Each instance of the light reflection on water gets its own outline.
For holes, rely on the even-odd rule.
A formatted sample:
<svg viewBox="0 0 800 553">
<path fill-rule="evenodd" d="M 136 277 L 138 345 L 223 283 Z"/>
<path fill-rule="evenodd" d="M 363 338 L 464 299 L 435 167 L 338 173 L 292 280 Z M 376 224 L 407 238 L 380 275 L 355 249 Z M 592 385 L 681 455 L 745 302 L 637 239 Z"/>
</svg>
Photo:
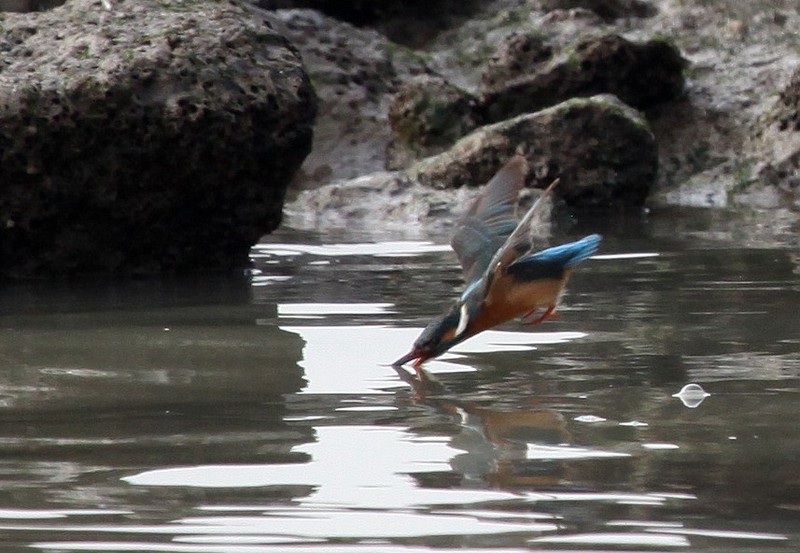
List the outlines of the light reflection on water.
<svg viewBox="0 0 800 553">
<path fill-rule="evenodd" d="M 388 365 L 395 359 L 406 353 L 423 328 L 396 328 L 385 326 L 356 325 L 320 326 L 281 326 L 281 330 L 298 334 L 304 340 L 303 357 L 300 363 L 308 382 L 301 393 L 391 393 L 390 389 L 405 386 L 397 377 L 396 372 Z M 586 335 L 579 332 L 513 332 L 492 330 L 483 333 L 464 343 L 460 344 L 441 357 L 428 363 L 426 367 L 433 374 L 452 372 L 475 372 L 475 367 L 458 362 L 465 358 L 465 354 L 494 352 L 533 351 L 537 345 L 566 343 Z M 381 347 L 369 347 L 378 343 Z"/>
<path fill-rule="evenodd" d="M 0 318 L 0 359 L 6 368 L 0 381 L 0 539 L 11 547 L 58 551 L 252 552 L 257 551 L 501 551 L 505 550 L 796 551 L 800 545 L 800 485 L 796 473 L 800 434 L 794 421 L 800 401 L 800 357 L 796 332 L 797 266 L 782 250 L 642 248 L 637 240 L 606 238 L 606 250 L 575 273 L 558 320 L 531 329 L 514 323 L 474 337 L 427 366 L 432 380 L 422 383 L 386 365 L 406 352 L 424 325 L 456 296 L 461 280 L 450 249 L 436 242 L 297 243 L 291 235 L 257 246 L 252 287 L 227 283 L 186 291 L 185 282 L 153 289 L 48 292 L 58 310 L 41 304 L 35 289 L 18 289 Z M 702 383 L 702 402 L 687 407 L 679 392 L 687 383 Z"/>
</svg>

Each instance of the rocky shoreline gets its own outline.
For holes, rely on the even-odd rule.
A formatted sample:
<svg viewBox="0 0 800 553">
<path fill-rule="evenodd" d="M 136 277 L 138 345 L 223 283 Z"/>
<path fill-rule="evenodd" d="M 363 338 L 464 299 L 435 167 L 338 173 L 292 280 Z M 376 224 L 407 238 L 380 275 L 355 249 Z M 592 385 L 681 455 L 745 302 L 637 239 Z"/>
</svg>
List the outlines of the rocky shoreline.
<svg viewBox="0 0 800 553">
<path fill-rule="evenodd" d="M 557 161 L 542 151 L 540 138 L 525 136 L 531 166 L 537 168 L 529 183 L 535 186 L 561 170 L 569 171 L 591 151 L 609 162 L 595 168 L 602 176 L 593 183 L 607 204 L 777 210 L 795 214 L 800 204 L 798 173 L 800 154 L 797 127 L 800 37 L 793 31 L 800 22 L 800 14 L 793 3 L 672 1 L 495 0 L 486 3 L 468 18 L 414 49 L 397 45 L 372 28 L 358 27 L 311 10 L 279 10 L 274 13 L 302 54 L 322 102 L 316 129 L 337 129 L 318 136 L 297 180 L 298 197 L 287 206 L 288 224 L 306 229 L 342 225 L 429 225 L 460 211 L 430 187 L 479 185 L 515 146 L 486 145 L 486 169 L 463 179 L 464 137 L 479 133 L 483 125 L 522 113 L 536 113 L 573 98 L 608 92 L 639 111 L 637 117 L 654 138 L 658 170 L 644 173 L 636 193 L 607 194 L 616 184 L 615 160 L 603 156 L 604 143 L 620 140 L 617 136 L 575 129 Z M 391 22 L 383 23 L 413 46 L 420 43 L 411 24 L 404 35 Z M 436 178 L 421 184 L 417 177 L 426 176 L 431 154 L 441 168 Z M 336 119 L 360 121 L 356 127 L 336 125 Z M 290 3 L 299 7 L 316 4 L 310 0 Z M 449 202 L 461 202 L 464 193 L 452 196 Z M 621 147 L 642 147 L 636 139 Z"/>
<path fill-rule="evenodd" d="M 532 168 L 528 185 L 535 189 L 560 176 L 559 196 L 573 211 L 680 206 L 756 210 L 786 220 L 796 216 L 800 205 L 800 58 L 800 12 L 793 1 L 755 2 L 684 0 L 543 0 L 338 2 L 334 0 L 140 1 L 70 0 L 45 12 L 0 13 L 0 276 L 24 278 L 92 273 L 120 275 L 225 270 L 246 266 L 249 246 L 282 223 L 297 228 L 435 226 L 454 219 L 475 191 L 514 152 L 522 147 Z"/>
</svg>

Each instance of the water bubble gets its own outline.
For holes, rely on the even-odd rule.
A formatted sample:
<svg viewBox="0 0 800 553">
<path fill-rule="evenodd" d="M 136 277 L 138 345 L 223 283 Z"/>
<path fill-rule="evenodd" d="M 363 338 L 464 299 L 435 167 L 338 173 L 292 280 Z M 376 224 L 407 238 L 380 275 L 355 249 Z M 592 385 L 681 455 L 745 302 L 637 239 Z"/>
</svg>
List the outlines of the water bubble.
<svg viewBox="0 0 800 553">
<path fill-rule="evenodd" d="M 710 394 L 705 391 L 700 385 L 693 383 L 685 385 L 678 393 L 672 395 L 672 397 L 679 398 L 684 405 L 689 408 L 697 408 Z"/>
</svg>

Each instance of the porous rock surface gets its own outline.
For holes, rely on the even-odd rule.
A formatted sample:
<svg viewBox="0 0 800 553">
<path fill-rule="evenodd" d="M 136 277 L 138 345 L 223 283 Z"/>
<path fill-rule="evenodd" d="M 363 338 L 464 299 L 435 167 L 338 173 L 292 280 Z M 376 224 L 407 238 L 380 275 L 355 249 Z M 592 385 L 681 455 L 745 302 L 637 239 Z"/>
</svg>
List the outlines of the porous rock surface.
<svg viewBox="0 0 800 553">
<path fill-rule="evenodd" d="M 386 166 L 386 150 L 391 135 L 388 117 L 392 97 L 403 85 L 416 77 L 431 73 L 425 62 L 405 48 L 393 44 L 375 30 L 358 28 L 348 23 L 335 20 L 312 10 L 294 9 L 269 12 L 285 34 L 300 51 L 319 100 L 319 116 L 315 125 L 312 151 L 304 162 L 296 180 L 307 188 L 346 178 L 356 178 L 374 171 L 384 170 Z"/>
<path fill-rule="evenodd" d="M 666 40 L 654 39 L 641 42 L 633 42 L 615 34 L 585 38 L 563 50 L 544 66 L 536 57 L 529 63 L 513 55 L 506 59 L 495 55 L 492 69 L 496 74 L 498 67 L 511 67 L 505 80 L 484 75 L 479 108 L 484 114 L 484 120 L 495 121 L 544 108 L 573 97 L 608 93 L 616 95 L 620 100 L 638 109 L 646 109 L 678 97 L 683 91 L 685 61 L 675 46 Z M 513 52 L 542 49 L 537 38 L 533 36 L 530 48 L 504 48 Z"/>
<path fill-rule="evenodd" d="M 421 158 L 440 153 L 444 151 L 460 138 L 480 125 L 475 108 L 476 98 L 438 76 L 424 75 L 412 79 L 399 89 L 392 99 L 388 115 L 391 132 L 391 138 L 386 153 L 386 168 L 391 169 L 404 168 Z"/>
<path fill-rule="evenodd" d="M 653 87 L 639 106 L 658 146 L 658 168 L 646 200 L 649 208 L 677 205 L 718 208 L 769 209 L 767 216 L 796 212 L 800 197 L 796 183 L 800 134 L 789 122 L 792 116 L 793 78 L 800 66 L 800 17 L 795 0 L 741 2 L 737 0 L 601 0 L 486 0 L 478 14 L 454 28 L 450 28 L 402 57 L 425 66 L 425 76 L 439 88 L 442 82 L 460 94 L 447 94 L 453 104 L 441 106 L 447 114 L 469 97 L 476 105 L 488 104 L 494 90 L 501 90 L 507 103 L 516 85 L 557 66 L 579 68 L 581 57 L 576 44 L 603 45 L 602 37 L 617 36 L 631 44 L 661 47 L 668 78 L 661 82 L 669 95 L 658 97 L 659 87 Z M 388 132 L 389 122 L 376 117 L 373 135 L 345 132 L 335 138 L 350 147 L 348 157 L 311 154 L 317 167 L 329 167 L 328 178 L 313 180 L 321 195 L 327 194 L 326 183 L 335 183 L 339 190 L 347 187 L 340 180 L 356 150 L 369 150 L 376 177 L 386 165 L 378 165 L 382 146 L 389 145 L 385 158 L 390 167 L 412 167 L 422 156 L 447 154 L 447 146 L 436 142 L 435 118 L 397 127 L 420 132 L 415 139 L 404 145 Z M 622 63 L 610 62 L 598 75 L 620 86 L 583 92 L 590 95 L 600 90 L 624 95 L 629 76 L 646 86 L 653 67 L 627 63 L 623 55 Z M 397 113 L 437 115 L 437 111 L 416 108 L 430 106 L 423 88 L 397 96 L 408 104 L 394 107 Z M 410 195 L 428 199 L 430 188 L 413 186 L 391 188 L 384 201 L 394 204 L 418 205 Z M 415 220 L 426 208 L 409 210 L 412 220 L 427 225 L 450 212 L 437 207 Z M 395 54 L 389 75 L 403 75 L 402 63 Z M 344 40 L 339 51 L 359 53 L 357 43 Z M 316 37 L 307 35 L 302 51 L 313 50 Z M 381 48 L 397 53 L 403 50 L 386 39 Z M 383 182 L 369 177 L 369 171 L 359 171 L 360 181 Z M 406 79 L 402 87 L 419 87 L 420 80 Z M 502 109 L 494 119 L 501 123 L 511 110 Z M 381 227 L 386 224 L 379 209 L 375 219 Z M 321 115 L 321 123 L 339 112 L 333 111 Z M 418 26 L 410 24 L 404 31 L 413 35 Z M 294 203 L 292 213 L 302 212 L 302 204 Z M 357 115 L 359 108 L 355 103 L 348 115 Z M 325 17 L 330 28 L 340 24 Z M 408 38 L 405 43 L 418 44 L 418 39 Z M 367 110 L 383 101 L 377 97 Z M 563 101 L 564 96 L 553 95 L 553 101 Z M 362 208 L 362 218 L 373 212 Z M 400 87 L 384 92 L 393 96 Z M 451 201 L 459 201 L 460 188 Z M 616 49 L 621 53 L 628 51 L 626 46 Z M 312 61 L 308 71 L 316 72 Z"/>
<path fill-rule="evenodd" d="M 270 10 L 285 9 L 311 9 L 358 27 L 367 27 L 374 28 L 394 42 L 401 44 L 420 46 L 444 29 L 453 26 L 479 11 L 485 4 L 485 0 L 249 0 L 259 7 Z M 413 28 L 413 32 L 408 31 Z"/>
<path fill-rule="evenodd" d="M 793 74 L 789 82 L 780 90 L 772 110 L 763 116 L 755 134 L 755 142 L 761 150 L 761 161 L 755 168 L 757 186 L 755 192 L 757 198 L 776 203 L 790 203 L 795 202 L 800 206 L 800 67 Z"/>
<path fill-rule="evenodd" d="M 503 163 L 509 159 L 520 145 L 524 145 L 531 170 L 528 183 L 541 188 L 559 177 L 558 195 L 569 205 L 579 208 L 619 207 L 641 205 L 648 193 L 657 171 L 657 149 L 654 137 L 642 115 L 612 95 L 599 95 L 588 98 L 573 98 L 550 108 L 526 114 L 481 127 L 460 140 L 445 153 L 422 161 L 408 170 L 416 180 L 428 186 L 449 188 L 486 183 Z"/>
<path fill-rule="evenodd" d="M 225 270 L 246 265 L 250 246 L 280 223 L 285 187 L 310 149 L 315 107 L 315 97 L 297 51 L 265 19 L 229 1 L 147 0 L 115 0 L 109 12 L 96 0 L 68 0 L 65 5 L 40 13 L 4 15 L 0 40 L 0 275 L 24 277 L 80 273 L 123 274 Z"/>
<path fill-rule="evenodd" d="M 542 8 L 549 11 L 556 10 L 569 10 L 579 8 L 590 10 L 606 21 L 612 21 L 620 18 L 629 17 L 653 17 L 658 11 L 651 2 L 644 0 L 542 0 L 541 3 Z"/>
<path fill-rule="evenodd" d="M 515 152 L 520 145 L 525 145 L 530 170 L 526 180 L 530 186 L 541 188 L 560 177 L 557 196 L 572 208 L 589 209 L 640 205 L 647 193 L 657 170 L 657 149 L 654 137 L 641 114 L 609 94 L 586 98 L 574 98 L 547 109 L 479 127 L 458 141 L 445 152 L 425 159 L 404 170 L 371 173 L 355 179 L 341 179 L 317 188 L 303 191 L 288 207 L 289 218 L 296 227 L 324 228 L 331 227 L 366 228 L 378 227 L 408 234 L 422 221 L 430 227 L 456 222 L 479 189 Z"/>
<path fill-rule="evenodd" d="M 483 124 L 490 124 L 550 107 L 571 98 L 611 93 L 623 102 L 638 109 L 646 109 L 679 97 L 683 90 L 685 61 L 673 45 L 663 40 L 633 42 L 613 34 L 587 38 L 560 50 L 543 40 L 541 33 L 525 33 L 508 37 L 489 60 L 476 96 L 439 77 L 428 76 L 410 81 L 394 96 L 389 111 L 392 135 L 387 153 L 387 168 L 400 168 L 424 157 L 440 153 L 466 133 Z"/>
</svg>

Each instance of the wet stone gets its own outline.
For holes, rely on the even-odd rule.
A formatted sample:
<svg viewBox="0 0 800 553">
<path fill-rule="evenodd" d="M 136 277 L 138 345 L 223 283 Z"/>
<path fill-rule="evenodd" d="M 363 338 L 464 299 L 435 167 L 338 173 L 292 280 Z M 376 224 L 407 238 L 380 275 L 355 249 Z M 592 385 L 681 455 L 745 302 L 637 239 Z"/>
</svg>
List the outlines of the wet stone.
<svg viewBox="0 0 800 553">
<path fill-rule="evenodd" d="M 650 2 L 643 0 L 545 0 L 541 3 L 544 10 L 570 10 L 578 8 L 591 10 L 606 21 L 612 21 L 620 18 L 631 17 L 650 17 L 656 14 L 657 10 Z"/>
<path fill-rule="evenodd" d="M 480 96 L 480 109 L 486 121 L 496 121 L 545 108 L 572 97 L 606 93 L 616 95 L 624 102 L 638 109 L 646 109 L 677 97 L 683 91 L 685 62 L 677 49 L 667 41 L 658 39 L 645 42 L 632 42 L 620 36 L 611 34 L 583 39 L 570 48 L 561 51 L 544 67 L 539 56 L 505 56 L 501 53 L 494 56 L 496 60 L 505 60 L 506 72 L 501 72 L 497 61 L 483 75 L 484 87 Z M 514 52 L 513 44 L 518 42 L 520 38 L 512 38 L 512 46 L 504 46 L 505 50 Z M 536 44 L 529 39 L 529 49 Z M 504 74 L 505 82 L 497 77 Z"/>
<path fill-rule="evenodd" d="M 556 178 L 561 178 L 558 193 L 570 206 L 581 208 L 642 205 L 657 173 L 657 149 L 653 135 L 641 114 L 608 94 L 588 98 L 576 98 L 544 110 L 482 127 L 459 141 L 447 152 L 419 163 L 410 172 L 423 184 L 439 187 L 455 187 L 480 184 L 488 180 L 502 161 L 510 157 L 519 144 L 525 144 L 532 173 L 528 179 L 534 186 L 543 187 Z"/>
<path fill-rule="evenodd" d="M 316 101 L 298 53 L 266 20 L 232 3 L 172 1 L 115 2 L 113 11 L 104 9 L 99 1 L 75 0 L 46 12 L 6 15 L 0 37 L 0 183 L 0 275 L 22 277 L 84 273 L 127 274 L 229 270 L 247 265 L 250 246 L 280 223 L 285 187 L 309 150 Z"/>
<path fill-rule="evenodd" d="M 430 76 L 421 76 L 413 79 L 401 88 L 393 98 L 389 110 L 389 121 L 392 131 L 392 138 L 387 151 L 387 168 L 394 169 L 405 167 L 415 160 L 442 152 L 460 138 L 478 126 L 473 109 L 475 98 L 468 93 L 457 88 L 440 77 Z"/>
</svg>

